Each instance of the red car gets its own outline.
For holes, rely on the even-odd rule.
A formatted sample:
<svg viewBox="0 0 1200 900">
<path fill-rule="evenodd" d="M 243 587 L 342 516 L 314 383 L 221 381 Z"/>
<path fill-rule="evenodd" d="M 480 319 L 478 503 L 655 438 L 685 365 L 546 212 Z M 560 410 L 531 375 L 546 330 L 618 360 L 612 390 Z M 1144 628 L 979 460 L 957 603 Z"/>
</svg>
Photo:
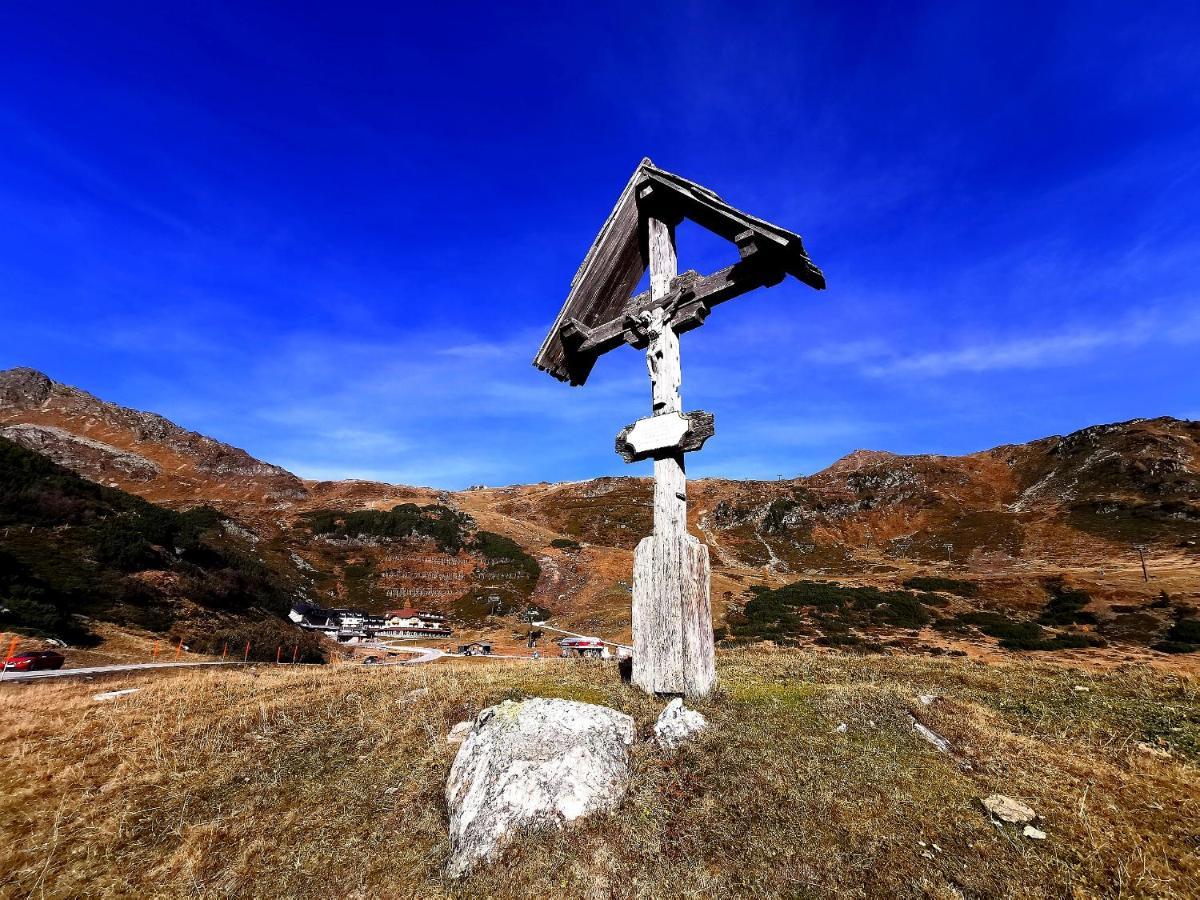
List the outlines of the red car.
<svg viewBox="0 0 1200 900">
<path fill-rule="evenodd" d="M 55 670 L 61 668 L 65 661 L 63 654 L 53 650 L 43 650 L 20 653 L 13 656 L 4 662 L 4 671 L 10 671 Z"/>
</svg>

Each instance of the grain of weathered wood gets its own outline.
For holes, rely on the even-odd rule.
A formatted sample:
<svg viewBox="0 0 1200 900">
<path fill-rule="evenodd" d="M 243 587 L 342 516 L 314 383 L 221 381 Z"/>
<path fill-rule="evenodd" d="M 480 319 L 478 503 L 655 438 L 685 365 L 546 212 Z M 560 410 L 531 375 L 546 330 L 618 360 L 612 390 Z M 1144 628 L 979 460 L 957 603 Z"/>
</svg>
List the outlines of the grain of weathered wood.
<svg viewBox="0 0 1200 900">
<path fill-rule="evenodd" d="M 736 244 L 743 262 L 713 275 L 703 288 L 712 290 L 714 298 L 710 306 L 757 287 L 776 283 L 787 273 L 817 289 L 825 288 L 824 276 L 807 256 L 800 236 L 733 207 L 707 188 L 654 166 L 647 158 L 638 165 L 576 274 L 564 305 L 534 359 L 534 365 L 559 379 L 578 386 L 585 382 L 599 355 L 626 343 L 635 343 L 624 326 L 627 319 L 648 307 L 629 296 L 648 264 L 648 252 L 639 223 L 651 217 L 670 224 L 685 216 Z M 676 318 L 677 333 L 703 323 L 706 310 L 697 301 L 687 315 Z M 578 340 L 581 329 L 569 327 L 571 318 L 588 330 L 589 336 Z M 724 285 L 718 276 L 728 276 Z"/>
<path fill-rule="evenodd" d="M 777 284 L 783 277 L 783 271 L 754 261 L 737 263 L 703 278 L 691 269 L 672 280 L 669 294 L 674 295 L 671 304 L 675 310 L 671 325 L 677 334 L 683 334 L 702 324 L 709 310 L 713 307 L 757 288 Z M 638 317 L 663 301 L 656 302 L 649 290 L 631 298 L 623 309 L 623 316 L 588 330 L 587 338 L 576 345 L 580 354 L 597 356 L 627 343 L 637 347 L 645 347 L 645 340 L 637 332 Z M 561 327 L 571 327 L 569 321 Z"/>
<path fill-rule="evenodd" d="M 709 601 L 709 571 L 707 549 L 688 533 L 684 452 L 680 450 L 655 456 L 654 483 L 653 535 L 639 544 L 635 557 L 633 617 L 634 643 L 632 680 L 646 691 L 704 696 L 711 690 L 714 652 Z M 681 412 L 681 371 L 678 336 L 671 324 L 672 310 L 662 304 L 640 314 L 638 324 L 647 342 L 646 358 L 652 385 L 652 411 L 656 416 Z M 652 215 L 647 220 L 651 294 L 659 302 L 666 305 L 677 267 L 674 227 Z"/>
<path fill-rule="evenodd" d="M 710 693 L 716 684 L 710 604 L 710 567 L 707 547 L 690 534 L 668 538 L 655 534 L 640 541 L 635 552 L 633 606 L 633 627 L 634 641 L 632 681 L 645 691 L 658 694 L 681 694 L 691 697 L 703 697 Z"/>
<path fill-rule="evenodd" d="M 818 290 L 826 287 L 823 273 L 808 257 L 799 235 L 736 208 L 724 201 L 714 192 L 682 177 L 650 165 L 643 164 L 640 168 L 643 176 L 638 180 L 638 189 L 643 191 L 646 184 L 666 189 L 652 193 L 668 204 L 673 215 L 686 217 L 710 231 L 736 243 L 745 232 L 749 232 L 761 251 L 776 253 L 786 272 Z"/>
<path fill-rule="evenodd" d="M 584 383 L 595 361 L 595 356 L 569 354 L 563 344 L 560 329 L 566 320 L 574 318 L 587 327 L 592 327 L 619 315 L 624 303 L 645 271 L 647 265 L 639 233 L 639 214 L 634 193 L 635 183 L 648 158 L 637 168 L 622 192 L 572 280 L 567 298 L 554 324 L 534 359 L 534 365 L 558 378 L 578 385 Z"/>
</svg>

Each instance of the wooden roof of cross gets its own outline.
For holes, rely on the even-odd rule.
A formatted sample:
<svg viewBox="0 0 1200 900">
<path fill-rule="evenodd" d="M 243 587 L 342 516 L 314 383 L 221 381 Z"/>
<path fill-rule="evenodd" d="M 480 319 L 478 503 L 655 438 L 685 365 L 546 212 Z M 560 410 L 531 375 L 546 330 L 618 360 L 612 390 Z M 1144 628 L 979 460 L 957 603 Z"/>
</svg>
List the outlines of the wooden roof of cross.
<svg viewBox="0 0 1200 900">
<path fill-rule="evenodd" d="M 678 334 L 699 326 L 713 306 L 758 287 L 776 285 L 788 274 L 816 289 L 825 288 L 825 278 L 805 252 L 800 236 L 735 208 L 707 188 L 654 166 L 649 159 L 643 159 L 626 185 L 574 277 L 566 301 L 533 361 L 536 367 L 571 385 L 584 384 L 598 356 L 626 343 L 642 347 L 643 335 L 635 325 L 636 316 L 663 301 L 652 302 L 650 292 L 630 296 L 648 266 L 646 218 L 650 215 L 673 222 L 686 218 L 738 246 L 740 262 L 705 277 L 689 270 L 673 279 L 668 303 L 673 307 L 673 328 Z"/>
</svg>

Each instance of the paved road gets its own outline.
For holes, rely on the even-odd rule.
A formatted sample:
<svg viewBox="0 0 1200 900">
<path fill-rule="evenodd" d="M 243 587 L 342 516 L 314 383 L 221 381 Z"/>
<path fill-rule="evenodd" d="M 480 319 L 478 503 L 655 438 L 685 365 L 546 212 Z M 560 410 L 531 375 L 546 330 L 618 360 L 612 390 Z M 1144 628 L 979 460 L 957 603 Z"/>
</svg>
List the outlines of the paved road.
<svg viewBox="0 0 1200 900">
<path fill-rule="evenodd" d="M 201 661 L 197 662 L 178 662 L 127 664 L 26 672 L 5 672 L 0 675 L 0 682 L 14 682 L 126 672 L 165 668 L 200 667 L 244 665 L 241 661 Z"/>
<path fill-rule="evenodd" d="M 416 658 L 412 659 L 392 661 L 383 661 L 373 664 L 379 666 L 414 665 L 428 663 L 436 660 L 448 654 L 439 649 L 399 644 L 387 644 L 379 642 L 373 644 L 359 645 L 383 651 L 398 652 L 417 654 Z"/>
</svg>

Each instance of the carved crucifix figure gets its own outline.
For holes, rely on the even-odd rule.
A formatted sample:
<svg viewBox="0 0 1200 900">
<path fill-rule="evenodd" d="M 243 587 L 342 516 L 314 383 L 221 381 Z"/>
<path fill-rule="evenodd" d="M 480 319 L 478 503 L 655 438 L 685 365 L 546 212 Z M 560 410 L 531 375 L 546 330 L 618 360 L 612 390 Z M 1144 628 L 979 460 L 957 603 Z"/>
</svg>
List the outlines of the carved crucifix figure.
<svg viewBox="0 0 1200 900">
<path fill-rule="evenodd" d="M 533 363 L 561 380 L 583 385 L 598 356 L 625 343 L 645 349 L 652 390 L 652 415 L 622 429 L 615 446 L 626 461 L 654 460 L 653 532 L 636 546 L 633 585 L 633 682 L 649 693 L 705 697 L 715 685 L 714 649 L 709 591 L 710 571 L 707 547 L 688 532 L 684 453 L 699 450 L 714 431 L 712 414 L 702 411 L 682 412 L 679 335 L 702 324 L 713 306 L 758 287 L 775 285 L 789 274 L 820 290 L 825 278 L 807 256 L 798 236 L 730 207 L 708 189 L 656 168 L 646 159 L 638 167 L 576 275 L 564 307 Z M 741 261 L 703 279 L 691 271 L 678 276 L 674 225 L 685 216 L 736 244 Z M 630 292 L 647 267 L 650 273 L 650 291 L 631 297 Z"/>
</svg>

